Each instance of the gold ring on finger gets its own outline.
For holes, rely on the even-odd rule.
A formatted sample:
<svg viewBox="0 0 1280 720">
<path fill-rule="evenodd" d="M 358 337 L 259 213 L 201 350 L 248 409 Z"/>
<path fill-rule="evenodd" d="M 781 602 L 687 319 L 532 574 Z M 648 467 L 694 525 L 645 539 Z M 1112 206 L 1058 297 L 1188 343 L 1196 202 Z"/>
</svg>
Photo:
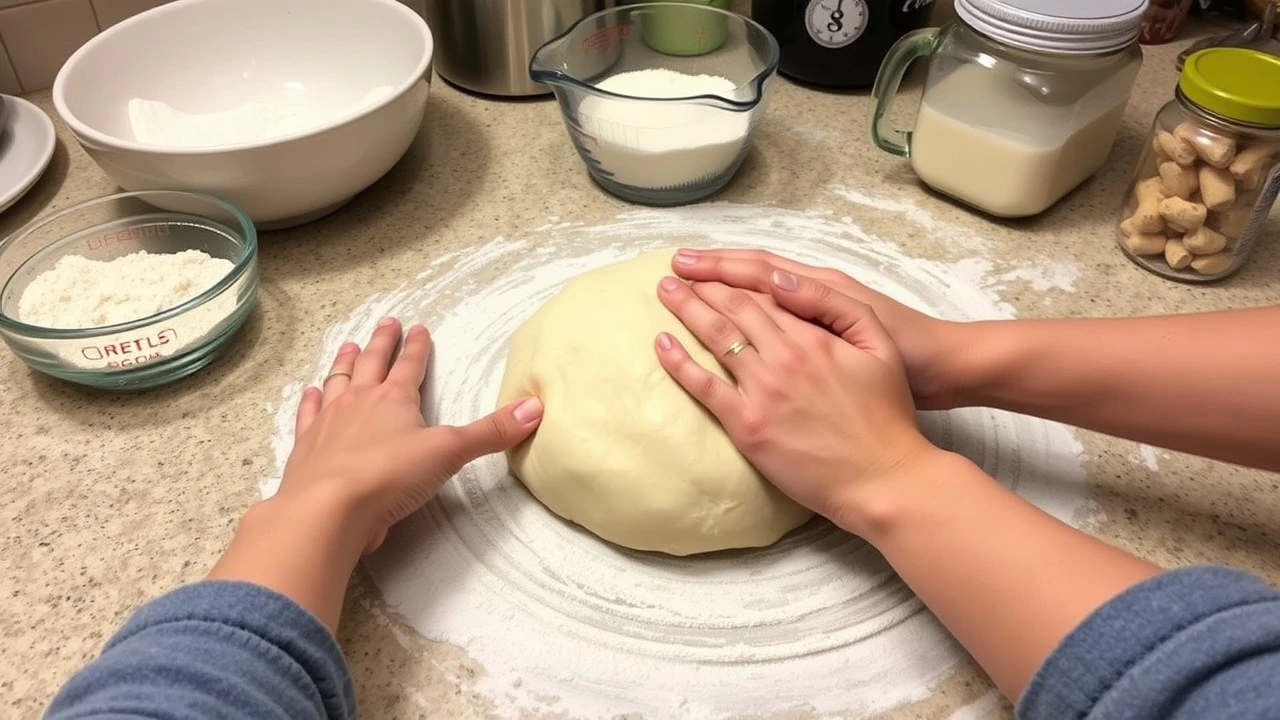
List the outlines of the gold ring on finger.
<svg viewBox="0 0 1280 720">
<path fill-rule="evenodd" d="M 332 372 L 323 379 L 322 385 L 327 384 L 328 381 L 336 377 L 342 376 L 349 379 L 353 376 L 351 372 L 343 371 L 336 371 Z"/>
<path fill-rule="evenodd" d="M 743 338 L 738 340 L 726 349 L 723 354 L 724 357 L 731 357 L 737 355 L 753 345 L 747 339 Z"/>
</svg>

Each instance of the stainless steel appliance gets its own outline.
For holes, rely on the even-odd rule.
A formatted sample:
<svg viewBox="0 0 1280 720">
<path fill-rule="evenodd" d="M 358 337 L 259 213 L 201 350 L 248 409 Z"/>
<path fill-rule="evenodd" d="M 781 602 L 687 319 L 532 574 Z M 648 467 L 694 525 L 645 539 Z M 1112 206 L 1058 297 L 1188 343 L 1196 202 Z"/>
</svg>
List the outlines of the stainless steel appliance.
<svg viewBox="0 0 1280 720">
<path fill-rule="evenodd" d="M 426 19 L 435 39 L 434 69 L 449 82 L 475 92 L 506 96 L 524 96 L 550 93 L 550 88 L 529 78 L 529 64 L 533 53 L 543 44 L 569 28 L 573 23 L 589 14 L 621 4 L 616 0 L 425 0 Z"/>
</svg>

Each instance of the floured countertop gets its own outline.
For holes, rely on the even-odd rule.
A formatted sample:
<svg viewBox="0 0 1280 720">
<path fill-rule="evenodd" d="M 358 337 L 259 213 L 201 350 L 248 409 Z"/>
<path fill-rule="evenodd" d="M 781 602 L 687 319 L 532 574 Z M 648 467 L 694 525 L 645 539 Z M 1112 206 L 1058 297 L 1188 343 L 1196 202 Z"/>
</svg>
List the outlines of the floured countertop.
<svg viewBox="0 0 1280 720">
<path fill-rule="evenodd" d="M 329 333 L 376 297 L 389 297 L 438 262 L 502 243 L 589 243 L 635 218 L 636 208 L 605 194 L 591 182 L 563 130 L 559 109 L 552 101 L 503 102 L 472 97 L 436 81 L 422 134 L 405 159 L 377 185 L 328 219 L 262 237 L 260 305 L 226 356 L 196 378 L 146 394 L 118 395 L 85 391 L 33 373 L 8 353 L 0 354 L 0 432 L 4 438 L 0 632 L 5 638 L 0 687 L 16 716 L 34 716 L 71 672 L 85 662 L 135 607 L 177 584 L 202 578 L 227 542 L 242 511 L 259 497 L 259 483 L 276 472 L 277 414 L 290 386 L 313 379 Z M 1048 317 L 1179 312 L 1280 303 L 1280 249 L 1277 222 L 1246 269 L 1226 283 L 1211 287 L 1179 286 L 1138 269 L 1113 246 L 1119 198 L 1155 110 L 1169 98 L 1175 77 L 1172 59 L 1187 40 L 1146 51 L 1146 62 L 1111 160 L 1097 176 L 1039 218 L 1014 222 L 987 220 L 922 190 L 904 160 L 876 151 L 866 136 L 866 94 L 823 94 L 779 80 L 752 154 L 732 184 L 706 212 L 725 213 L 744 206 L 758 221 L 762 205 L 776 206 L 783 216 L 858 227 L 859 236 L 887 242 L 905 256 L 932 262 L 979 288 L 1000 313 Z M 1274 518 L 1280 517 L 1278 477 L 1081 432 L 1088 499 L 1098 535 L 1163 565 L 1226 562 L 1280 582 Z M 426 641 L 388 609 L 381 591 L 363 569 L 352 586 L 339 637 L 351 663 L 364 717 L 489 717 L 502 705 L 489 670 L 459 647 Z M 113 191 L 112 186 L 57 120 L 60 143 L 50 171 L 28 196 L 0 217 L 0 236 L 44 212 Z M 926 695 L 888 712 L 885 717 L 988 717 L 1009 712 L 973 664 L 960 660 Z M 469 282 L 485 284 L 502 263 L 477 269 Z M 546 695 L 540 716 L 561 714 L 559 699 Z M 53 116 L 48 92 L 31 98 Z M 519 675 L 499 678 L 515 692 L 523 685 Z M 777 242 L 784 245 L 788 224 L 779 220 Z"/>
</svg>

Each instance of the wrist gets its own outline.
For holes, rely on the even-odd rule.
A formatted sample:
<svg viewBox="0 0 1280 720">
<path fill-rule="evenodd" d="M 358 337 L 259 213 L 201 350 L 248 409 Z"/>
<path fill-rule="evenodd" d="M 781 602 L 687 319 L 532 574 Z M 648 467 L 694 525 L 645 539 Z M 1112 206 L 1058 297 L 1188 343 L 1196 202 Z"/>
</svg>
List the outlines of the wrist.
<svg viewBox="0 0 1280 720">
<path fill-rule="evenodd" d="M 1010 332 L 1015 321 L 996 321 L 949 323 L 949 331 L 943 334 L 944 355 L 950 359 L 951 368 L 948 374 L 950 393 L 948 408 L 982 406 L 994 406 L 1000 393 L 1000 387 L 1008 378 L 1015 349 L 1016 333 Z"/>
<path fill-rule="evenodd" d="M 336 629 L 348 580 L 358 562 L 369 536 L 369 523 L 363 521 L 345 493 L 332 492 L 318 484 L 305 489 L 284 492 L 256 504 L 244 514 L 228 549 L 210 572 L 209 578 L 249 582 L 268 588 L 288 597 L 316 616 L 331 629 Z"/>
<path fill-rule="evenodd" d="M 882 541 L 910 523 L 938 510 L 945 512 L 951 498 L 962 492 L 975 473 L 987 481 L 993 482 L 969 460 L 957 454 L 930 445 L 903 462 L 891 472 L 869 482 L 861 483 L 851 495 L 846 510 L 840 518 L 832 518 L 838 526 L 878 547 Z"/>
<path fill-rule="evenodd" d="M 304 488 L 291 491 L 286 489 L 269 498 L 258 503 L 246 511 L 241 523 L 241 531 L 255 534 L 270 535 L 282 541 L 318 544 L 337 550 L 345 550 L 350 547 L 361 548 L 373 530 L 373 523 L 355 493 L 346 491 L 344 483 L 322 481 L 309 484 Z"/>
</svg>

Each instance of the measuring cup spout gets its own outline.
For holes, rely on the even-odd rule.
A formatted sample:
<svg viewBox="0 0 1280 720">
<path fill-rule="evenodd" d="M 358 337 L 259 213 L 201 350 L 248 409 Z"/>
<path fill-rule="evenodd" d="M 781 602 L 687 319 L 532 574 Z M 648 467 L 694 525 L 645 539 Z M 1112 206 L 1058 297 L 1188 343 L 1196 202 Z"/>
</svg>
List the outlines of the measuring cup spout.
<svg viewBox="0 0 1280 720">
<path fill-rule="evenodd" d="M 531 59 L 529 67 L 529 75 L 533 81 L 547 84 L 553 87 L 564 83 L 570 78 L 567 73 L 569 62 L 568 54 L 566 49 L 569 42 L 567 32 L 547 42 L 535 51 Z"/>
</svg>

